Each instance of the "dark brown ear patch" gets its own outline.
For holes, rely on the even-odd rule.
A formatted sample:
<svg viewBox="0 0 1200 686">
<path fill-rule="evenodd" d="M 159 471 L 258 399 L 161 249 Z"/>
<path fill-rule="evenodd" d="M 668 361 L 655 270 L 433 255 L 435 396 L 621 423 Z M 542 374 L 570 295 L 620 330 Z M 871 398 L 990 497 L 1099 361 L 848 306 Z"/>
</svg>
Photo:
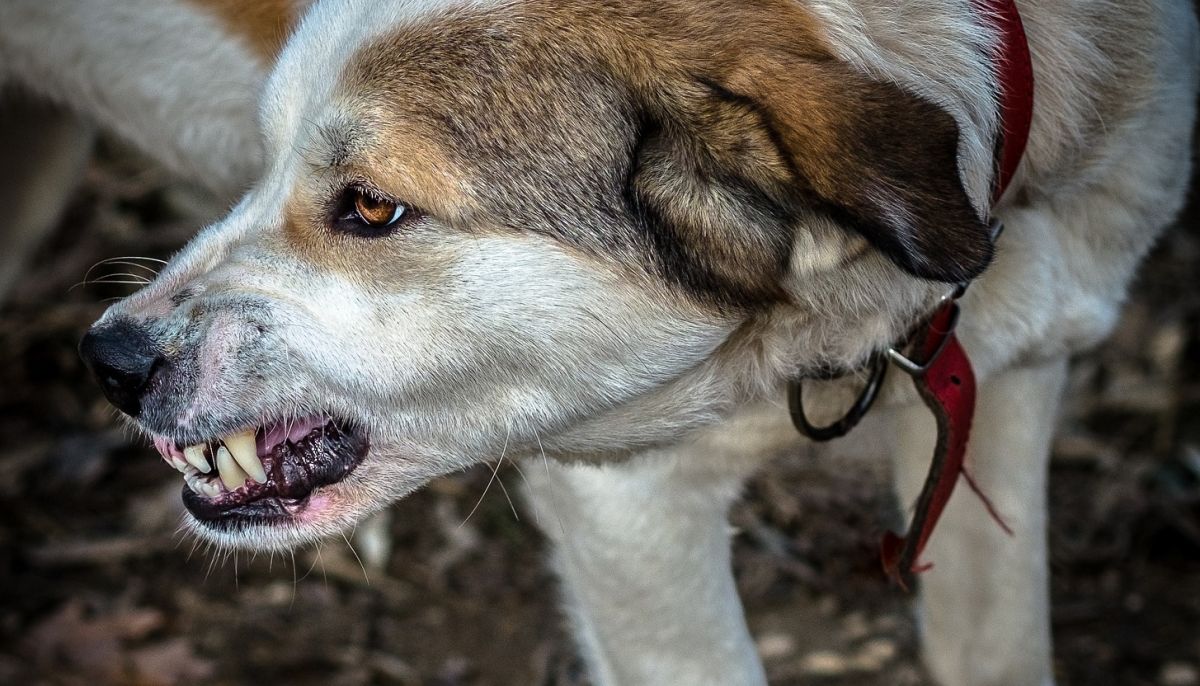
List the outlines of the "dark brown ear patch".
<svg viewBox="0 0 1200 686">
<path fill-rule="evenodd" d="M 989 231 L 964 190 L 958 163 L 959 130 L 953 118 L 938 106 L 888 83 L 872 80 L 839 62 L 806 62 L 738 76 L 742 86 L 755 88 L 772 117 L 784 145 L 804 181 L 835 218 L 864 235 L 898 265 L 917 276 L 933 280 L 955 282 L 977 277 L 991 261 L 992 247 Z"/>
<path fill-rule="evenodd" d="M 979 276 L 993 258 L 990 233 L 966 194 L 958 165 L 959 129 L 951 116 L 940 108 L 889 83 L 875 81 L 836 60 L 773 54 L 743 57 L 725 78 L 696 77 L 694 97 L 641 140 L 629 185 L 638 210 L 650 220 L 650 233 L 660 253 L 673 254 L 668 266 L 688 265 L 686 284 L 694 290 L 725 291 L 735 299 L 755 299 L 774 294 L 789 263 L 792 232 L 805 213 L 823 213 L 865 237 L 901 268 L 918 277 L 954 283 Z"/>
</svg>

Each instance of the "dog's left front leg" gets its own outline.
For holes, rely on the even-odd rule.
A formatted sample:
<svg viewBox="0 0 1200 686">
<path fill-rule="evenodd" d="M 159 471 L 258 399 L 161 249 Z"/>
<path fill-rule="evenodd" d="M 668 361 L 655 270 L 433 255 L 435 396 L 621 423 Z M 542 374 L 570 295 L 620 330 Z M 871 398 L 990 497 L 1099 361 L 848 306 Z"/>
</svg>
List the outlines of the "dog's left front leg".
<svg viewBox="0 0 1200 686">
<path fill-rule="evenodd" d="M 734 686 L 765 684 L 765 676 L 748 631 L 731 572 L 730 535 L 726 511 L 738 492 L 743 475 L 703 466 L 704 458 L 661 453 L 648 454 L 623 464 L 598 467 L 529 461 L 524 471 L 530 479 L 530 498 L 544 530 L 554 543 L 554 564 L 561 579 L 567 612 L 592 679 L 599 685 L 675 686 L 680 684 Z"/>
<path fill-rule="evenodd" d="M 966 465 L 1013 532 L 1009 537 L 989 515 L 981 500 L 964 484 L 959 484 L 921 559 L 936 566 L 921 576 L 920 614 L 923 652 L 929 669 L 943 686 L 1050 686 L 1053 682 L 1051 661 L 1046 538 L 1047 464 L 1067 362 L 1062 359 L 998 373 L 981 382 Z M 896 438 L 898 487 L 903 504 L 914 502 L 927 471 L 936 431 L 928 411 L 921 406 L 898 412 L 900 428 Z"/>
</svg>

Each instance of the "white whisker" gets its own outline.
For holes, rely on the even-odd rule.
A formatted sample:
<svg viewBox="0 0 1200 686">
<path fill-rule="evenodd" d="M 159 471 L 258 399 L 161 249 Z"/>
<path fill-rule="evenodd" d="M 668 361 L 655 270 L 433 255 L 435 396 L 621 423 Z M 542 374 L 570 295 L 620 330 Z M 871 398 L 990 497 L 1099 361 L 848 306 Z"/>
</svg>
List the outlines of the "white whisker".
<svg viewBox="0 0 1200 686">
<path fill-rule="evenodd" d="M 363 574 L 365 580 L 368 585 L 370 584 L 370 580 L 364 564 L 349 538 L 343 532 L 341 536 L 343 539 L 358 563 Z"/>
<path fill-rule="evenodd" d="M 567 541 L 565 527 L 558 509 L 557 500 L 552 486 L 553 482 L 547 457 L 539 435 L 535 429 L 534 433 L 544 465 L 546 475 L 550 489 L 549 495 L 552 508 L 559 525 L 561 534 L 563 535 L 563 540 Z"/>
<path fill-rule="evenodd" d="M 492 484 L 496 480 L 500 465 L 505 456 L 509 439 L 511 434 L 511 428 L 507 428 L 501 456 L 494 467 L 490 478 L 483 492 L 470 512 L 458 528 L 462 528 L 479 508 Z"/>
</svg>

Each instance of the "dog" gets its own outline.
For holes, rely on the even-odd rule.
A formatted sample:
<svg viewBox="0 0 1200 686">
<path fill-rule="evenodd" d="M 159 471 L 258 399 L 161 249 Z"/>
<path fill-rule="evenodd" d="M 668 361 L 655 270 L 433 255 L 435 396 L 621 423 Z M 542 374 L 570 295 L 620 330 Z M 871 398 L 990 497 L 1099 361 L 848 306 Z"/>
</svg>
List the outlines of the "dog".
<svg viewBox="0 0 1200 686">
<path fill-rule="evenodd" d="M 919 579 L 923 656 L 934 679 L 948 686 L 1052 685 L 1046 541 L 1046 462 L 1069 357 L 1108 335 L 1137 264 L 1182 206 L 1187 186 L 1200 51 L 1195 13 L 1187 0 L 1017 0 L 1036 79 L 1029 144 L 1011 187 L 995 206 L 1000 38 L 991 17 L 973 0 L 423 0 L 236 3 L 230 0 L 7 0 L 0 8 L 0 77 L 121 135 L 174 171 L 241 200 L 172 259 L 153 283 L 109 308 L 80 346 L 107 395 L 182 473 L 191 529 L 201 538 L 232 548 L 280 551 L 341 531 L 437 477 L 497 458 L 529 459 L 531 507 L 543 509 L 567 615 L 591 677 L 598 684 L 765 684 L 731 576 L 727 510 L 744 480 L 769 458 L 796 446 L 784 391 L 796 378 L 843 377 L 806 385 L 808 407 L 835 417 L 856 392 L 869 359 L 906 337 L 960 283 L 969 281 L 957 334 L 979 381 L 966 465 L 1012 533 L 1007 536 L 980 500 L 959 488 L 921 558 L 937 565 Z M 939 433 L 911 387 L 890 376 L 875 427 L 892 453 L 900 503 L 917 499 Z M 988 216 L 1007 226 L 994 241 Z"/>
</svg>

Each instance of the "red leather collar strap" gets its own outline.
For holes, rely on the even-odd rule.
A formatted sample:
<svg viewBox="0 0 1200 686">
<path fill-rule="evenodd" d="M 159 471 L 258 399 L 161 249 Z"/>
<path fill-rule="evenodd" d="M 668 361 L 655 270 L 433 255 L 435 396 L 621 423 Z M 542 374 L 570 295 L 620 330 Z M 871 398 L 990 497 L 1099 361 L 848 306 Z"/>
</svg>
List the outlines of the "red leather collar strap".
<svg viewBox="0 0 1200 686">
<path fill-rule="evenodd" d="M 1026 148 L 1032 124 L 1035 86 L 1031 52 L 1021 16 L 1014 0 L 976 0 L 982 13 L 993 25 L 1000 49 L 996 56 L 1001 134 L 996 177 L 992 199 L 993 206 L 998 203 L 1014 178 Z"/>
<path fill-rule="evenodd" d="M 958 305 L 952 297 L 938 309 L 912 343 L 912 348 L 923 362 L 918 369 L 906 364 L 920 396 L 936 417 L 938 434 L 935 452 L 926 481 L 915 505 L 913 519 L 906 538 L 887 531 L 881 545 L 881 557 L 886 573 L 903 588 L 910 588 L 916 574 L 933 567 L 920 561 L 920 557 L 961 475 L 983 501 L 991 515 L 1006 532 L 1011 533 L 994 508 L 971 478 L 964 463 L 974 413 L 976 394 L 975 378 L 969 358 L 954 333 Z M 995 28 L 1000 49 L 996 57 L 1001 123 L 1001 130 L 992 200 L 994 206 L 1010 185 L 1025 151 L 1032 120 L 1034 92 L 1034 79 L 1030 52 L 1022 21 L 1014 0 L 976 0 L 982 12 Z"/>
<path fill-rule="evenodd" d="M 937 442 L 927 478 L 915 506 L 909 533 L 905 538 L 888 531 L 881 542 L 881 558 L 886 574 L 904 588 L 911 588 L 915 574 L 928 570 L 933 564 L 922 564 L 919 559 L 961 475 L 984 504 L 993 518 L 1007 532 L 1012 534 L 991 503 L 971 478 L 964 463 L 975 408 L 976 382 L 969 358 L 954 333 L 957 304 L 951 299 L 936 312 L 914 345 L 921 359 L 928 360 L 923 371 L 913 376 L 915 386 L 921 398 L 934 414 L 937 424 Z"/>
</svg>

